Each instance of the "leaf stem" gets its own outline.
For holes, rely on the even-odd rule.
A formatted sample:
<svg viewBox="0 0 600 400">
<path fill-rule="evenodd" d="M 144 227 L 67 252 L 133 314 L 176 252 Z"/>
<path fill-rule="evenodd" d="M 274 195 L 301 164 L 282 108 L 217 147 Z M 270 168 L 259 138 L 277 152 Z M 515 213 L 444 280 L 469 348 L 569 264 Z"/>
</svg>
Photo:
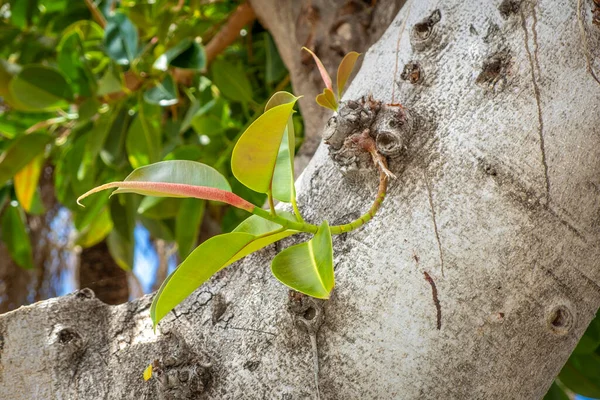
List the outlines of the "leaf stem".
<svg viewBox="0 0 600 400">
<path fill-rule="evenodd" d="M 275 208 L 273 196 L 271 191 L 270 191 L 267 193 L 268 197 L 268 204 L 269 202 L 270 211 L 273 216 L 276 216 L 277 214 Z"/>
<path fill-rule="evenodd" d="M 379 186 L 377 196 L 369 211 L 350 223 L 330 227 L 331 234 L 336 235 L 352 231 L 360 227 L 373 218 L 379 209 L 385 197 L 387 190 L 388 177 L 384 171 L 380 169 Z M 303 232 L 315 234 L 318 230 L 318 226 L 302 221 L 295 222 L 278 215 L 273 215 L 270 212 L 259 207 L 255 207 L 252 211 L 253 214 L 260 216 L 268 220 L 276 223 L 287 229 L 295 230 Z M 295 206 L 295 211 L 297 210 L 297 206 Z M 296 205 L 294 200 L 293 205 Z"/>
<path fill-rule="evenodd" d="M 296 199 L 294 194 L 294 196 L 292 199 L 292 205 L 295 216 L 296 214 L 296 220 L 297 218 L 298 222 L 305 222 L 298 208 Z"/>
</svg>

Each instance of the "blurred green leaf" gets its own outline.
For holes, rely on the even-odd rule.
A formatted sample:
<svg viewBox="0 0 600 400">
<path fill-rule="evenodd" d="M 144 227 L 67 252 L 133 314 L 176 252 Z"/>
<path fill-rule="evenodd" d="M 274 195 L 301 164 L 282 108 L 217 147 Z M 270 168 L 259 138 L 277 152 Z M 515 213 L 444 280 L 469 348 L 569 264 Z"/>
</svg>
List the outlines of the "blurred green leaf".
<svg viewBox="0 0 600 400">
<path fill-rule="evenodd" d="M 149 89 L 144 93 L 144 100 L 150 104 L 159 105 L 164 107 L 173 105 L 178 103 L 178 99 L 177 94 L 175 83 L 171 75 L 166 75 L 162 82 L 158 83 L 156 86 Z"/>
<path fill-rule="evenodd" d="M 26 228 L 24 216 L 16 201 L 12 201 L 5 209 L 1 219 L 2 227 L 2 238 L 12 259 L 21 267 L 27 269 L 34 269 L 31 243 Z"/>
<path fill-rule="evenodd" d="M 600 398 L 600 380 L 598 380 L 598 374 L 600 370 L 600 356 L 595 354 L 586 354 L 588 355 L 571 356 L 561 371 L 558 377 L 565 386 L 574 392 L 587 397 L 596 398 Z"/>
<path fill-rule="evenodd" d="M 185 38 L 176 45 L 168 50 L 160 56 L 158 58 L 153 65 L 154 68 L 165 72 L 169 66 L 200 71 L 206 68 L 206 55 L 203 47 L 191 38 Z"/>
<path fill-rule="evenodd" d="M 118 65 L 130 65 L 135 58 L 138 52 L 138 34 L 137 29 L 128 17 L 124 14 L 120 12 L 116 12 L 107 19 L 107 23 L 105 28 L 104 43 L 107 53 Z"/>
<path fill-rule="evenodd" d="M 560 388 L 556 382 L 554 382 L 547 393 L 544 397 L 544 400 L 569 400 L 569 398 L 565 392 Z"/>
<path fill-rule="evenodd" d="M 271 84 L 279 82 L 286 74 L 287 70 L 280 56 L 274 41 L 270 34 L 265 32 L 266 59 L 265 78 L 267 83 Z"/>
<path fill-rule="evenodd" d="M 253 103 L 253 93 L 251 84 L 246 75 L 243 69 L 224 60 L 217 60 L 213 62 L 211 69 L 213 81 L 224 96 L 233 101 L 249 103 Z"/>
<path fill-rule="evenodd" d="M 181 259 L 185 259 L 196 245 L 200 230 L 201 223 L 204 216 L 206 202 L 202 200 L 191 198 L 181 200 L 181 206 L 176 217 L 175 234 L 178 247 L 178 252 Z"/>
<path fill-rule="evenodd" d="M 132 196 L 123 196 L 119 197 L 113 197 L 110 201 L 110 216 L 115 228 L 111 230 L 107 238 L 107 243 L 109 251 L 118 266 L 127 271 L 131 271 L 133 267 L 134 255 L 134 235 L 135 221 L 136 199 Z"/>
<path fill-rule="evenodd" d="M 40 65 L 26 65 L 10 82 L 10 90 L 12 97 L 19 105 L 28 110 L 35 111 L 55 110 L 62 108 L 66 108 L 73 99 L 73 94 L 67 81 L 63 75 L 57 70 L 53 68 Z"/>
<path fill-rule="evenodd" d="M 137 168 L 159 161 L 160 157 L 161 138 L 160 115 L 160 110 L 140 101 L 138 113 L 129 128 L 127 135 L 126 146 L 130 164 L 133 168 Z"/>
<path fill-rule="evenodd" d="M 75 243 L 84 248 L 91 247 L 105 239 L 113 229 L 113 223 L 110 214 L 109 207 L 103 207 L 100 211 L 86 228 L 86 229 L 79 233 Z"/>
<path fill-rule="evenodd" d="M 37 11 L 38 4 L 38 0 L 11 0 L 10 5 L 10 9 L 11 23 L 21 28 L 25 28 L 31 25 L 34 13 Z"/>
<path fill-rule="evenodd" d="M 328 299 L 334 284 L 333 253 L 330 229 L 326 221 L 320 226 L 318 231 L 310 241 L 289 247 L 276 255 L 272 262 L 271 268 L 274 276 L 284 284 L 292 289 L 316 298 Z"/>
<path fill-rule="evenodd" d="M 33 159 L 44 151 L 46 145 L 52 141 L 52 137 L 48 135 L 40 133 L 33 133 L 28 135 L 23 135 L 13 140 L 9 147 L 0 155 L 0 184 L 3 184 L 29 163 Z"/>
<path fill-rule="evenodd" d="M 178 198 L 171 198 L 148 196 L 141 201 L 137 211 L 139 214 L 147 218 L 154 219 L 166 219 L 175 217 L 179 212 L 182 206 L 182 199 Z"/>
</svg>

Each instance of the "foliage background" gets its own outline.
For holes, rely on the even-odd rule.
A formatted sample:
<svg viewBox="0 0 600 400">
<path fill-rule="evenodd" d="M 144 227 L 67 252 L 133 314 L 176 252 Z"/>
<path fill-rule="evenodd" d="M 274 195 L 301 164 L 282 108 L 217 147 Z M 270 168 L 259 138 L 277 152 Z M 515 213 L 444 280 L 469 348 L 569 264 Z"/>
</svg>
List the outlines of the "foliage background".
<svg viewBox="0 0 600 400">
<path fill-rule="evenodd" d="M 247 189 L 233 178 L 229 162 L 234 143 L 247 126 L 260 115 L 269 96 L 277 90 L 291 90 L 288 74 L 271 36 L 257 22 L 235 32 L 232 40 L 216 52 L 206 50 L 215 37 L 227 30 L 228 23 L 245 5 L 237 1 L 176 0 L 128 1 L 11 0 L 0 5 L 0 214 L 2 250 L 31 278 L 22 289 L 28 292 L 23 302 L 11 302 L 7 294 L 11 276 L 1 276 L 0 303 L 3 311 L 62 293 L 65 273 L 77 264 L 77 253 L 102 244 L 135 287 L 134 265 L 154 248 L 161 262 L 152 279 L 144 278 L 146 291 L 160 284 L 166 275 L 167 265 L 185 257 L 200 240 L 235 227 L 247 214 L 240 210 L 192 199 L 168 199 L 99 195 L 84 209 L 77 206 L 74 199 L 91 188 L 110 181 L 121 180 L 135 168 L 162 160 L 195 160 L 212 166 L 228 177 L 234 192 L 260 206 L 266 197 Z M 600 317 L 595 318 L 546 398 L 566 399 L 569 391 L 600 398 Z M 299 145 L 303 127 L 299 116 L 294 119 Z"/>
</svg>

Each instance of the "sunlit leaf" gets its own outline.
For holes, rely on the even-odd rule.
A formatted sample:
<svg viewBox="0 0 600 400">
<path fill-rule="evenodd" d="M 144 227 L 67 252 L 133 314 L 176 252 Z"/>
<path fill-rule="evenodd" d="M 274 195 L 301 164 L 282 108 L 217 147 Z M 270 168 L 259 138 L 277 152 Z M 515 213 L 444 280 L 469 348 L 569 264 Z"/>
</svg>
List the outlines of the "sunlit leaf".
<svg viewBox="0 0 600 400">
<path fill-rule="evenodd" d="M 160 117 L 160 111 L 159 107 L 153 107 L 140 101 L 138 113 L 129 128 L 126 141 L 126 147 L 130 164 L 133 168 L 137 168 L 159 161 L 160 157 L 161 136 Z"/>
<path fill-rule="evenodd" d="M 30 212 L 33 204 L 34 195 L 35 195 L 44 160 L 43 154 L 36 157 L 17 173 L 14 178 L 14 186 L 17 199 L 26 212 Z"/>
<path fill-rule="evenodd" d="M 337 111 L 337 102 L 333 93 L 331 90 L 326 88 L 322 93 L 316 96 L 316 102 L 323 107 L 328 108 L 334 111 Z"/>
<path fill-rule="evenodd" d="M 274 198 L 280 201 L 291 203 L 295 198 L 294 173 L 295 134 L 292 116 L 290 115 L 279 149 L 272 182 L 272 193 Z M 287 92 L 276 92 L 267 103 L 265 110 L 266 111 L 276 106 L 296 101 L 296 97 Z"/>
<path fill-rule="evenodd" d="M 333 254 L 330 228 L 325 220 L 311 241 L 292 246 L 284 250 L 273 259 L 271 268 L 274 276 L 284 284 L 297 291 L 313 297 L 325 299 L 329 298 L 330 293 L 334 286 Z"/>
<path fill-rule="evenodd" d="M 278 225 L 256 216 L 252 216 L 245 221 L 233 232 L 212 237 L 198 246 L 164 282 L 154 298 L 151 309 L 151 316 L 155 326 L 170 311 L 217 272 L 236 261 L 257 250 L 297 232 L 283 229 Z"/>
<path fill-rule="evenodd" d="M 105 29 L 104 43 L 106 51 L 111 58 L 120 65 L 130 65 L 137 55 L 138 49 L 138 33 L 136 28 L 130 20 L 123 13 L 117 12 L 108 17 Z"/>
<path fill-rule="evenodd" d="M 329 75 L 321 61 L 316 55 L 316 54 L 309 49 L 305 47 L 301 48 L 310 53 L 312 56 L 318 68 L 320 74 L 325 84 L 326 88 L 330 90 L 331 91 L 333 91 L 332 81 Z"/>
<path fill-rule="evenodd" d="M 270 191 L 280 147 L 295 101 L 271 108 L 254 121 L 242 135 L 238 141 L 233 151 L 231 164 L 234 176 L 242 183 L 253 190 L 262 193 L 266 193 Z"/>
<path fill-rule="evenodd" d="M 175 46 L 171 48 L 161 55 L 158 58 L 153 65 L 154 68 L 163 71 L 167 70 L 168 66 L 172 66 L 184 69 L 189 69 L 199 71 L 203 70 L 206 66 L 206 55 L 203 47 L 195 41 L 190 38 L 185 38 Z"/>
<path fill-rule="evenodd" d="M 31 243 L 25 225 L 25 218 L 16 201 L 10 203 L 4 210 L 1 220 L 2 241 L 4 242 L 11 257 L 15 262 L 19 266 L 26 269 L 34 269 Z"/>
<path fill-rule="evenodd" d="M 39 65 L 26 65 L 10 82 L 10 91 L 13 99 L 19 103 L 19 105 L 28 110 L 35 111 L 49 111 L 67 107 L 73 99 L 73 94 L 67 81 L 63 75 L 57 70 L 50 67 Z"/>
<path fill-rule="evenodd" d="M 164 79 L 155 86 L 149 89 L 145 92 L 143 96 L 145 101 L 150 104 L 159 105 L 164 107 L 173 105 L 178 103 L 178 99 L 177 94 L 175 83 L 171 75 L 166 75 Z"/>
<path fill-rule="evenodd" d="M 148 196 L 167 197 L 190 197 L 223 202 L 251 212 L 256 207 L 235 194 L 231 193 L 231 189 L 227 181 L 221 174 L 211 167 L 197 162 L 180 160 L 160 162 L 139 168 L 134 171 L 122 182 L 114 182 L 102 185 L 91 190 L 78 198 L 78 202 L 84 198 L 94 193 L 111 188 L 118 188 L 113 194 L 120 193 L 136 193 Z"/>
<path fill-rule="evenodd" d="M 213 82 L 224 96 L 233 101 L 252 103 L 253 101 L 253 93 L 251 84 L 246 75 L 243 69 L 223 60 L 217 60 L 213 62 L 211 69 Z"/>
<path fill-rule="evenodd" d="M 0 154 L 0 186 L 8 180 L 24 167 L 34 158 L 43 152 L 47 144 L 52 141 L 52 137 L 48 135 L 40 133 L 34 133 L 21 136 L 14 140 L 10 146 L 5 151 Z"/>
<path fill-rule="evenodd" d="M 338 99 L 341 99 L 342 93 L 347 81 L 351 74 L 355 64 L 360 55 L 361 54 L 353 51 L 344 56 L 338 68 L 337 77 L 337 89 Z"/>
</svg>

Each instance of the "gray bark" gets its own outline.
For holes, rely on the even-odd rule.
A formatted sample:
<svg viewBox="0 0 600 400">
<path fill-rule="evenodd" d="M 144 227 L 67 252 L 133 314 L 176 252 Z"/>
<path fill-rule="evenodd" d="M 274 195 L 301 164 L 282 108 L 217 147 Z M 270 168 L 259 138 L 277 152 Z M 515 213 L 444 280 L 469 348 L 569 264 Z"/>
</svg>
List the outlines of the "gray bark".
<svg viewBox="0 0 600 400">
<path fill-rule="evenodd" d="M 576 1 L 471 2 L 414 0 L 404 7 L 378 43 L 367 53 L 361 69 L 344 98 L 355 99 L 370 93 L 383 102 L 401 102 L 417 122 L 401 154 L 389 162 L 397 176 L 378 215 L 361 230 L 334 238 L 336 286 L 330 301 L 320 303 L 294 297 L 271 276 L 268 266 L 276 245 L 221 272 L 169 315 L 153 334 L 149 316 L 150 296 L 119 306 L 108 306 L 91 297 L 88 291 L 46 301 L 0 316 L 0 398 L 21 399 L 185 399 L 302 399 L 314 397 L 312 334 L 317 338 L 321 399 L 388 399 L 541 398 L 600 306 L 599 230 L 600 154 L 599 122 L 600 85 L 591 75 L 598 67 L 600 34 L 591 21 L 592 0 L 582 0 L 580 14 Z M 342 174 L 323 145 L 297 183 L 301 208 L 310 221 L 343 222 L 368 208 L 377 189 L 375 172 Z M 400 80 L 405 63 L 419 63 L 423 79 Z M 155 359 L 163 372 L 146 383 L 141 379 L 142 370 Z M 434 300 L 432 286 L 424 273 L 435 283 L 439 304 Z"/>
</svg>

